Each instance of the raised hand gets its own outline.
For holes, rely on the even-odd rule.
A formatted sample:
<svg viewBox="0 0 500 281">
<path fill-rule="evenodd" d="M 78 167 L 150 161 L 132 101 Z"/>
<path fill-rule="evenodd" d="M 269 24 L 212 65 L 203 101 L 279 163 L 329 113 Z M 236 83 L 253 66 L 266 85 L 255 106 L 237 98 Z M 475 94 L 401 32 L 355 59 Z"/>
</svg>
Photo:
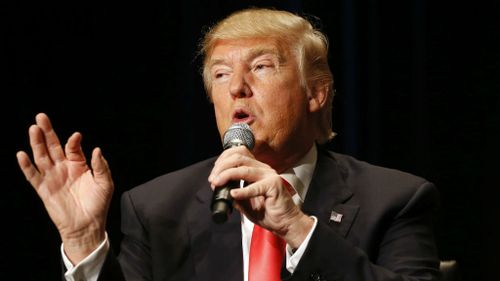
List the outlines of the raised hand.
<svg viewBox="0 0 500 281">
<path fill-rule="evenodd" d="M 209 181 L 213 188 L 223 185 L 232 180 L 237 180 L 241 179 L 250 184 L 243 188 L 232 189 L 231 194 L 234 200 L 234 207 L 242 213 L 253 222 L 271 231 L 285 239 L 291 247 L 296 248 L 301 244 L 309 232 L 313 225 L 313 219 L 303 213 L 298 206 L 295 205 L 285 183 L 279 174 L 268 165 L 255 159 L 249 150 L 243 146 L 231 148 L 226 150 L 219 156 L 209 177 Z"/>
<path fill-rule="evenodd" d="M 25 151 L 18 151 L 17 158 L 20 167 L 26 178 L 34 188 L 41 199 L 51 219 L 57 228 L 64 244 L 64 250 L 69 259 L 75 264 L 79 262 L 94 250 L 105 239 L 105 231 L 106 219 L 113 190 L 113 183 L 108 165 L 99 148 L 95 148 L 92 153 L 91 164 L 92 170 L 87 164 L 81 145 L 82 136 L 79 132 L 70 136 L 63 151 L 60 141 L 53 128 L 47 115 L 39 112 L 36 117 L 36 124 L 31 125 L 29 129 L 29 137 L 33 155 L 34 165 Z"/>
</svg>

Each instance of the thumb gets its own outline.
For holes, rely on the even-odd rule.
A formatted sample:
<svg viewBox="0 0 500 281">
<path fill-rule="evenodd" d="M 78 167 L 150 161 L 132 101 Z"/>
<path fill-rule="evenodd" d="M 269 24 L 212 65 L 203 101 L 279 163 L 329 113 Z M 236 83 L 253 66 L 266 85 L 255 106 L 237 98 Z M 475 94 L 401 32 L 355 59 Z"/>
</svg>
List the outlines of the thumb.
<svg viewBox="0 0 500 281">
<path fill-rule="evenodd" d="M 94 178 L 97 183 L 103 187 L 108 188 L 112 188 L 113 184 L 112 181 L 111 172 L 108 164 L 105 158 L 103 157 L 101 149 L 97 147 L 93 150 L 92 154 L 91 165 L 93 172 Z"/>
</svg>

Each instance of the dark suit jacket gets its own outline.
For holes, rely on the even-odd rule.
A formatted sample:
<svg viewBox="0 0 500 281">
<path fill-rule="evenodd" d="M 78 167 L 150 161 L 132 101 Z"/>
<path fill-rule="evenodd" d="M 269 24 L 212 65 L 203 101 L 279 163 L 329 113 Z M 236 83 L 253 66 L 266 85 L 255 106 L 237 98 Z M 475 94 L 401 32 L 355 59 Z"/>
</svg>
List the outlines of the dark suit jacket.
<svg viewBox="0 0 500 281">
<path fill-rule="evenodd" d="M 348 156 L 318 149 L 318 160 L 311 184 L 303 206 L 304 213 L 318 217 L 318 223 L 306 251 L 292 276 L 283 268 L 282 279 L 290 280 L 435 280 L 439 274 L 438 267 L 439 262 L 432 232 L 432 215 L 437 203 L 437 191 L 432 184 L 421 178 L 395 170 L 374 166 Z M 124 193 L 122 197 L 122 231 L 124 235 L 118 259 L 110 252 L 103 267 L 99 280 L 118 280 L 124 277 L 128 280 L 243 280 L 243 271 L 240 216 L 238 212 L 234 212 L 226 223 L 219 225 L 212 222 L 210 208 L 212 192 L 207 179 L 214 162 L 214 158 L 193 165 L 184 169 L 164 175 Z M 342 215 L 341 223 L 329 219 L 333 211 Z"/>
</svg>

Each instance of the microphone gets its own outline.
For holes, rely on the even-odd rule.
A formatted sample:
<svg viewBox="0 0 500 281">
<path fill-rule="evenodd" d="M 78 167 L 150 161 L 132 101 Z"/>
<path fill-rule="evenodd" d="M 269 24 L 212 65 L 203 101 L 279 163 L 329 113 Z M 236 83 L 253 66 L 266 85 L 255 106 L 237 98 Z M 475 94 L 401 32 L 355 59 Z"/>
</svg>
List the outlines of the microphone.
<svg viewBox="0 0 500 281">
<path fill-rule="evenodd" d="M 239 180 L 237 181 L 230 181 L 224 186 L 215 188 L 212 199 L 211 208 L 213 221 L 219 224 L 224 223 L 233 209 L 232 204 L 232 198 L 230 194 L 230 189 L 237 188 L 241 185 Z M 235 123 L 229 127 L 227 131 L 224 133 L 223 142 L 223 148 L 226 149 L 238 146 L 244 145 L 250 150 L 253 148 L 255 143 L 254 136 L 248 124 L 244 123 Z"/>
</svg>

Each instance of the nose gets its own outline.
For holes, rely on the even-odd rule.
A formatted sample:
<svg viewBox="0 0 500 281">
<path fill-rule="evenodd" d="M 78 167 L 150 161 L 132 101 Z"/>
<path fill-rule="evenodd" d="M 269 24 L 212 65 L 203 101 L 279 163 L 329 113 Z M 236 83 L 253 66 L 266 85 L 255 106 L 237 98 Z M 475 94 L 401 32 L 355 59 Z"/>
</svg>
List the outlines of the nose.
<svg viewBox="0 0 500 281">
<path fill-rule="evenodd" d="M 240 71 L 234 71 L 230 82 L 229 89 L 230 93 L 233 98 L 242 98 L 249 97 L 253 94 L 250 88 L 247 79 L 246 74 L 244 71 L 238 70 Z"/>
</svg>

